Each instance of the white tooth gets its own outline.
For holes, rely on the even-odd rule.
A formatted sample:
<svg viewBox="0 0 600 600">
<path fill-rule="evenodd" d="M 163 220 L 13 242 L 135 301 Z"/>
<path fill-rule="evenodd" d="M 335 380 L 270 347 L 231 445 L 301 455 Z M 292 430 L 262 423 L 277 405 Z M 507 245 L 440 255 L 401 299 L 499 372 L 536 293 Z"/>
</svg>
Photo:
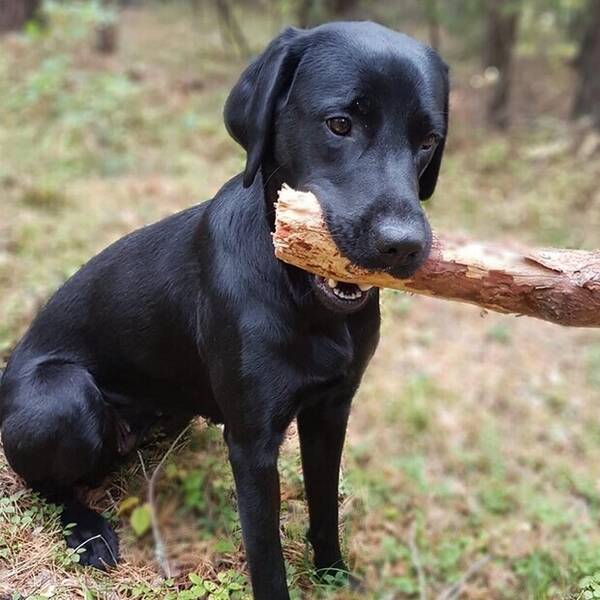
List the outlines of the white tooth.
<svg viewBox="0 0 600 600">
<path fill-rule="evenodd" d="M 332 289 L 335 289 L 337 286 L 337 282 L 335 279 L 329 278 L 327 284 L 328 282 L 328 286 Z"/>
<path fill-rule="evenodd" d="M 369 290 L 374 286 L 370 285 L 368 285 L 362 284 L 358 286 L 361 291 L 364 292 L 368 291 Z"/>
</svg>

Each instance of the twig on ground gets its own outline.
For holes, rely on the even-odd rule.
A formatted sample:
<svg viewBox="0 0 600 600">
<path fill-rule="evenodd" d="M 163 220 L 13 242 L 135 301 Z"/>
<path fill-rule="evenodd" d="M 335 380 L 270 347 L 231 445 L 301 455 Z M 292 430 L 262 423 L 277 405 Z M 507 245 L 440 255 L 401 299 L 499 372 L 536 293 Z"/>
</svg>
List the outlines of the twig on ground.
<svg viewBox="0 0 600 600">
<path fill-rule="evenodd" d="M 141 452 L 138 448 L 136 451 L 139 459 L 143 475 L 146 480 L 149 480 L 143 457 Z"/>
<path fill-rule="evenodd" d="M 419 596 L 420 600 L 427 600 L 427 584 L 426 577 L 421 560 L 416 540 L 417 528 L 416 520 L 414 521 L 410 530 L 409 540 L 408 540 L 412 563 L 417 573 L 419 585 Z"/>
<path fill-rule="evenodd" d="M 441 593 L 437 598 L 437 600 L 457 600 L 465 584 L 488 563 L 491 558 L 490 555 L 485 555 L 473 563 L 465 572 L 460 579 Z"/>
<path fill-rule="evenodd" d="M 183 436 L 187 433 L 191 426 L 189 423 L 177 436 L 173 441 L 163 456 L 154 470 L 150 478 L 148 478 L 144 462 L 141 453 L 138 451 L 143 473 L 148 482 L 148 502 L 151 520 L 151 527 L 154 540 L 155 550 L 155 557 L 165 577 L 170 578 L 172 574 L 164 542 L 159 525 L 155 499 L 155 490 L 157 482 L 165 462 Z"/>
</svg>

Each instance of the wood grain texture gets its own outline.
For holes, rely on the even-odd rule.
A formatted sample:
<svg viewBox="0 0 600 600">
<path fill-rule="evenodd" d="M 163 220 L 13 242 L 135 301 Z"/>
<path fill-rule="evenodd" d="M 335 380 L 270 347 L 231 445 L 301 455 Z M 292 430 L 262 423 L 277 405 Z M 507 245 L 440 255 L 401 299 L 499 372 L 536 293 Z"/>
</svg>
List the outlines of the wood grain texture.
<svg viewBox="0 0 600 600">
<path fill-rule="evenodd" d="M 284 185 L 279 194 L 276 216 L 276 228 L 273 238 L 276 256 L 283 261 L 318 275 L 350 283 L 368 284 L 473 304 L 493 311 L 530 316 L 566 326 L 600 327 L 600 251 L 592 251 L 557 249 L 532 249 L 487 244 L 466 239 L 435 235 L 430 257 L 411 279 L 398 279 L 385 272 L 366 270 L 350 263 L 340 252 L 327 230 L 317 198 L 312 193 L 298 192 Z"/>
</svg>

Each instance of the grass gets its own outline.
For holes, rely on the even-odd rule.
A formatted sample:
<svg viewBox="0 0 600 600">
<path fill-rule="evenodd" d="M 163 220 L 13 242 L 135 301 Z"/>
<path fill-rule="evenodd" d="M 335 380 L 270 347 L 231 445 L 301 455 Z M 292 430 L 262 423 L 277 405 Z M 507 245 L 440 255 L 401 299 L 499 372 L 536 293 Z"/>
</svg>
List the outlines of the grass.
<svg viewBox="0 0 600 600">
<path fill-rule="evenodd" d="M 600 425 L 596 408 L 600 393 L 600 338 L 595 331 L 566 330 L 537 321 L 482 314 L 476 308 L 386 292 L 381 344 L 357 396 L 350 424 L 341 485 L 341 534 L 346 555 L 372 598 L 439 598 L 460 580 L 461 599 L 591 598 L 600 591 Z M 243 62 L 222 44 L 206 10 L 197 13 L 177 1 L 128 10 L 121 17 L 121 47 L 115 56 L 99 57 L 90 49 L 94 24 L 105 16 L 97 5 L 50 4 L 49 28 L 0 39 L 0 335 L 0 357 L 4 358 L 48 295 L 95 252 L 130 230 L 209 197 L 244 164 L 242 153 L 227 136 L 220 117 L 223 101 Z M 198 422 L 167 462 L 158 487 L 159 519 L 174 572 L 170 579 L 161 578 L 148 525 L 145 478 L 168 449 L 164 441 L 146 446 L 100 488 L 86 491 L 88 502 L 116 522 L 124 561 L 109 577 L 77 566 L 78 556 L 63 545 L 56 509 L 26 489 L 0 458 L 0 594 L 10 598 L 160 599 L 245 598 L 249 592 L 232 482 L 220 429 Z M 565 122 L 563 104 L 530 92 L 529 79 L 567 89 L 569 73 L 554 59 L 518 79 L 513 110 L 518 127 L 505 136 L 481 128 L 480 92 L 469 85 L 476 68 L 465 62 L 454 63 L 453 129 L 439 190 L 428 209 L 435 227 L 485 237 L 505 237 L 531 243 L 600 247 L 599 160 L 580 156 L 579 133 Z M 304 536 L 307 521 L 296 436 L 292 427 L 282 452 L 282 535 L 293 597 L 348 598 L 350 593 L 315 581 Z M 248 13 L 243 20 L 256 50 L 272 35 L 285 15 L 260 19 Z M 538 106 L 544 106 L 545 119 L 520 118 Z"/>
</svg>

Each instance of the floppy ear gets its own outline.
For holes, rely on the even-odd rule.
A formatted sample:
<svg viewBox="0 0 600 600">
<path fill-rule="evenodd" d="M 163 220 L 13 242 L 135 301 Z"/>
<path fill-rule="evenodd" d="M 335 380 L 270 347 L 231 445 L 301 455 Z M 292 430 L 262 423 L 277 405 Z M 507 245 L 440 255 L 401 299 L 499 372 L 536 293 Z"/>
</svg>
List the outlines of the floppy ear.
<svg viewBox="0 0 600 600">
<path fill-rule="evenodd" d="M 441 165 L 445 143 L 445 136 L 438 145 L 430 162 L 419 178 L 419 196 L 420 200 L 427 200 L 433 195 L 436 185 Z M 448 130 L 449 108 L 449 91 L 448 68 L 444 63 L 444 88 L 443 92 L 444 96 L 444 114 L 446 135 Z"/>
<path fill-rule="evenodd" d="M 299 60 L 298 53 L 293 51 L 292 43 L 300 37 L 302 30 L 287 28 L 268 45 L 264 52 L 255 59 L 245 70 L 231 92 L 225 104 L 224 115 L 225 124 L 230 135 L 246 150 L 247 158 L 243 181 L 244 187 L 250 187 L 261 164 L 271 136 L 275 107 L 277 100 L 290 83 Z"/>
</svg>

